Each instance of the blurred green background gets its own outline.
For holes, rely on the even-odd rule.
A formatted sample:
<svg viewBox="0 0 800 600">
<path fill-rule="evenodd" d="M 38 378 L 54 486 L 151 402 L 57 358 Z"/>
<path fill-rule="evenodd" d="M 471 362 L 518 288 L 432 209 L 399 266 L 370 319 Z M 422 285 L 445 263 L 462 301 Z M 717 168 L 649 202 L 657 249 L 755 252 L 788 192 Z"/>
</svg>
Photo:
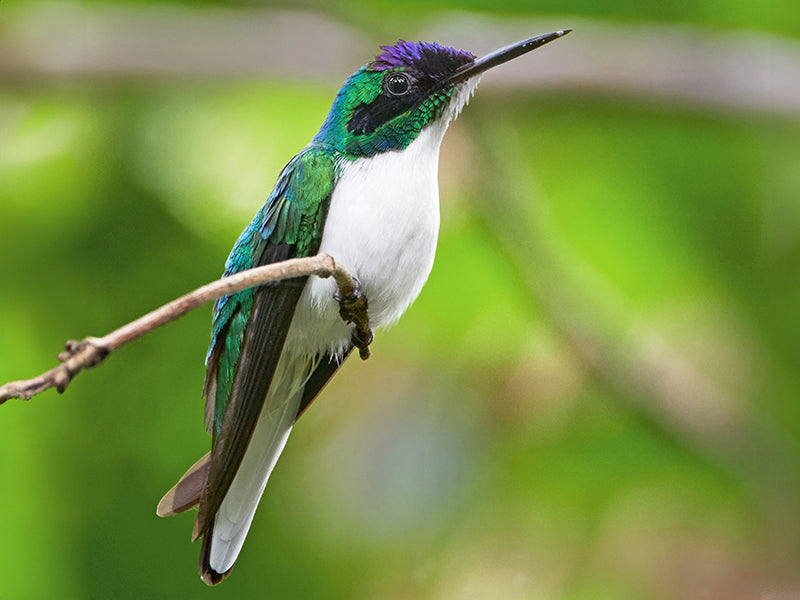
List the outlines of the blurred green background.
<svg viewBox="0 0 800 600">
<path fill-rule="evenodd" d="M 419 300 L 395 328 L 378 333 L 369 362 L 352 359 L 298 425 L 271 480 L 237 567 L 220 587 L 208 590 L 196 576 L 198 545 L 189 542 L 193 516 L 155 517 L 157 499 L 211 443 L 203 430 L 201 390 L 211 314 L 208 306 L 116 353 L 102 367 L 78 376 L 63 397 L 51 390 L 27 403 L 15 400 L 0 407 L 0 599 L 107 598 L 532 599 L 800 598 L 800 130 L 800 27 L 795 0 L 735 3 L 531 1 L 287 2 L 4 2 L 0 8 L 0 383 L 48 370 L 65 339 L 103 334 L 220 274 L 230 246 L 267 195 L 281 166 L 314 135 L 343 79 L 396 38 L 429 39 L 483 53 L 534 34 L 572 26 L 572 35 L 486 75 L 476 97 L 445 138 L 440 171 L 442 227 L 435 268 Z"/>
</svg>

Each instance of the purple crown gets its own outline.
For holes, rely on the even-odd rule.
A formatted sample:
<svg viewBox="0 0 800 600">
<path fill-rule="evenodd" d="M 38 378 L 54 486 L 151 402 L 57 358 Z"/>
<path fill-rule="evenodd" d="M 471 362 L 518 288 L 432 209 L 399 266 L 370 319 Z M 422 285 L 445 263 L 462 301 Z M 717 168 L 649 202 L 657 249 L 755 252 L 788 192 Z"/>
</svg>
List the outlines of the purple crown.
<svg viewBox="0 0 800 600">
<path fill-rule="evenodd" d="M 446 47 L 433 42 L 408 42 L 401 39 L 396 44 L 389 46 L 381 46 L 383 52 L 377 55 L 369 67 L 376 71 L 381 71 L 401 67 L 406 67 L 414 65 L 424 65 L 454 63 L 458 65 L 465 64 L 473 61 L 476 57 L 471 52 L 463 50 L 457 50 L 451 47 Z"/>
</svg>

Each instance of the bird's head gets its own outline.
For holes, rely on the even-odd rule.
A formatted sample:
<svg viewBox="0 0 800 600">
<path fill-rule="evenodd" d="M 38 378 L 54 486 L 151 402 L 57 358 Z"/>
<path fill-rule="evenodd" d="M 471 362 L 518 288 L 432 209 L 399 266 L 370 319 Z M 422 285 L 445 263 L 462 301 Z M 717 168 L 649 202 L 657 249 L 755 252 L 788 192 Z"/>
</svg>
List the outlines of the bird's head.
<svg viewBox="0 0 800 600">
<path fill-rule="evenodd" d="M 469 52 L 426 42 L 414 43 L 401 40 L 394 45 L 381 47 L 382 52 L 348 79 L 339 91 L 331 109 L 315 140 L 332 145 L 339 151 L 350 156 L 369 156 L 380 152 L 405 149 L 426 126 L 439 121 L 442 125 L 442 132 L 466 104 L 474 91 L 483 72 L 492 67 L 511 60 L 564 35 L 571 30 L 563 30 L 527 39 L 480 58 Z"/>
</svg>

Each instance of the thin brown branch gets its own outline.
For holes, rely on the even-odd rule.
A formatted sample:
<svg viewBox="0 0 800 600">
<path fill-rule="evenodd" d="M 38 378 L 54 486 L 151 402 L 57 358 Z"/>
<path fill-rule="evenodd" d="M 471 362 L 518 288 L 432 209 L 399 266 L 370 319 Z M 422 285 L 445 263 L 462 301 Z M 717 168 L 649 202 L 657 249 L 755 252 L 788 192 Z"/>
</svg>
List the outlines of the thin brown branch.
<svg viewBox="0 0 800 600">
<path fill-rule="evenodd" d="M 358 284 L 347 271 L 326 253 L 310 257 L 294 259 L 259 267 L 231 275 L 201 287 L 172 301 L 100 338 L 88 337 L 79 342 L 71 340 L 66 343 L 64 351 L 59 354 L 60 365 L 32 379 L 8 382 L 0 388 L 0 404 L 12 398 L 27 400 L 47 389 L 55 387 L 60 393 L 64 391 L 74 377 L 84 369 L 98 365 L 110 354 L 119 348 L 211 301 L 253 287 L 290 278 L 313 275 L 322 278 L 333 277 L 339 289 L 338 296 L 352 304 L 354 298 L 359 297 Z M 369 347 L 372 337 L 366 313 L 365 298 L 347 320 L 356 324 L 354 338 L 362 359 L 370 358 Z"/>
</svg>

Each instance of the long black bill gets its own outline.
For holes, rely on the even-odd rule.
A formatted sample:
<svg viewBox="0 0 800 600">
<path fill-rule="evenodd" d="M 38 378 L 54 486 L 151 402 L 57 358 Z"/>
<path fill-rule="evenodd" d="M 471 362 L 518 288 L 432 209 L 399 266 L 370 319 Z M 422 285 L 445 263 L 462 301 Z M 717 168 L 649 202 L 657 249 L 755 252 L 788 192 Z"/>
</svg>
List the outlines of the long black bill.
<svg viewBox="0 0 800 600">
<path fill-rule="evenodd" d="M 571 32 L 571 28 L 533 37 L 498 50 L 461 67 L 450 77 L 448 83 L 456 83 L 461 82 L 500 64 L 504 63 L 529 52 Z"/>
</svg>

